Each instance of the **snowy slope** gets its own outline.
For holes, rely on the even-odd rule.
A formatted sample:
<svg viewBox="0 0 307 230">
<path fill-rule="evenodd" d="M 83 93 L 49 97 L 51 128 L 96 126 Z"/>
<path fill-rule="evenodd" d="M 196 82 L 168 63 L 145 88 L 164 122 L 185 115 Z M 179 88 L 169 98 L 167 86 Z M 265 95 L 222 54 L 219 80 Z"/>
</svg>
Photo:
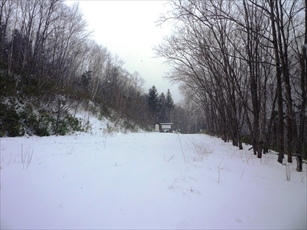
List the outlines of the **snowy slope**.
<svg viewBox="0 0 307 230">
<path fill-rule="evenodd" d="M 276 153 L 265 154 L 262 160 L 257 159 L 250 150 L 240 151 L 229 143 L 224 143 L 219 139 L 204 135 L 180 135 L 168 133 L 153 133 L 105 134 L 102 127 L 89 134 L 80 134 L 62 137 L 1 138 L 1 191 L 1 229 L 35 229 L 57 228 L 84 229 L 96 228 L 100 229 L 137 228 L 147 229 L 152 228 L 191 228 L 210 229 L 215 228 L 238 229 L 243 228 L 306 229 L 306 164 L 302 173 L 295 172 L 295 165 L 290 165 L 291 181 L 286 181 L 286 167 L 276 163 Z"/>
</svg>

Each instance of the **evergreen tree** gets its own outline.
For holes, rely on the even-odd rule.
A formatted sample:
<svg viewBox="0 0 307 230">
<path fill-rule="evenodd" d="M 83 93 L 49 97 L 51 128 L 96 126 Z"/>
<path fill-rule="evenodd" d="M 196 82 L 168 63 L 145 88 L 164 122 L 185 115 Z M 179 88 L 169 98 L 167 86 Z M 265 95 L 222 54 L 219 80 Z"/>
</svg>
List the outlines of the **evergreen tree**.
<svg viewBox="0 0 307 230">
<path fill-rule="evenodd" d="M 172 97 L 172 96 L 169 89 L 168 88 L 166 99 L 166 104 L 167 108 L 171 110 L 174 109 L 174 103 Z"/>
<path fill-rule="evenodd" d="M 157 90 L 155 86 L 151 86 L 153 87 L 149 89 L 148 102 L 148 106 L 149 104 L 150 111 L 154 118 L 154 122 L 157 123 L 158 121 L 159 104 L 158 98 L 158 94 Z"/>
<path fill-rule="evenodd" d="M 162 92 L 159 97 L 158 100 L 159 104 L 158 108 L 159 116 L 159 121 L 160 123 L 167 122 L 166 109 L 166 98 L 163 92 Z"/>
<path fill-rule="evenodd" d="M 166 117 L 165 117 L 168 121 L 169 123 L 171 119 L 171 114 L 175 107 L 174 104 L 172 97 L 172 96 L 169 89 L 168 89 L 166 97 L 165 105 Z"/>
</svg>

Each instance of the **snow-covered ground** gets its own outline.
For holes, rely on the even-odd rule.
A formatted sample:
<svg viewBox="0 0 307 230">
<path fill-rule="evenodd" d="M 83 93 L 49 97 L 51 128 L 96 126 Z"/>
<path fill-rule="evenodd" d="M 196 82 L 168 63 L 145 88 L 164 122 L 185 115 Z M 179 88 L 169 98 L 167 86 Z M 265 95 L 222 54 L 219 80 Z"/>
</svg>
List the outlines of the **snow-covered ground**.
<svg viewBox="0 0 307 230">
<path fill-rule="evenodd" d="M 231 229 L 263 228 L 286 229 L 306 229 L 306 164 L 302 173 L 295 172 L 295 165 L 283 166 L 277 163 L 277 153 L 265 154 L 261 160 L 257 159 L 247 147 L 241 151 L 217 138 L 199 134 L 187 135 L 168 133 L 127 133 L 106 134 L 105 126 L 95 126 L 90 134 L 81 133 L 68 136 L 5 138 L 0 138 L 1 164 L 1 229 L 8 229 L 59 229 L 92 229 L 164 228 L 179 229 L 195 228 L 204 229 L 222 228 Z M 286 174 L 290 177 L 290 181 L 286 181 Z"/>
</svg>

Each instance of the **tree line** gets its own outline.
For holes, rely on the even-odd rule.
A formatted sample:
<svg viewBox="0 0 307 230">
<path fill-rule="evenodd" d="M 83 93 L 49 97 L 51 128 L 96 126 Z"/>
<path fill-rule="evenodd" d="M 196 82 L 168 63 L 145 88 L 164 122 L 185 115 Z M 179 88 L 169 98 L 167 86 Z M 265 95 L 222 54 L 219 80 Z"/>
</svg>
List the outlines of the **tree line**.
<svg viewBox="0 0 307 230">
<path fill-rule="evenodd" d="M 98 44 L 90 38 L 91 33 L 87 30 L 87 24 L 77 4 L 67 5 L 64 0 L 31 0 L 27 1 L 13 0 L 1 0 L 0 5 L 0 57 L 1 103 L 3 109 L 9 105 L 6 101 L 9 97 L 18 97 L 22 101 L 27 101 L 37 105 L 40 109 L 44 108 L 50 113 L 55 114 L 56 122 L 54 133 L 58 134 L 57 125 L 67 110 L 72 109 L 77 110 L 78 106 L 85 105 L 89 109 L 94 105 L 99 107 L 101 115 L 106 116 L 112 115 L 112 111 L 116 111 L 116 116 L 126 119 L 146 128 L 151 121 L 146 94 L 142 88 L 144 81 L 137 72 L 130 73 L 123 68 L 123 62 L 104 47 Z M 5 114 L 1 114 L 3 130 Z"/>
<path fill-rule="evenodd" d="M 82 107 L 100 117 L 108 117 L 114 120 L 124 119 L 127 128 L 134 128 L 138 126 L 149 130 L 155 123 L 169 120 L 174 121 L 174 112 L 181 109 L 176 109 L 169 90 L 166 95 L 162 93 L 158 98 L 150 89 L 148 93 L 144 90 L 144 79 L 136 72 L 130 73 L 123 67 L 124 63 L 118 56 L 112 54 L 107 48 L 100 45 L 91 39 L 91 33 L 87 28 L 87 24 L 77 4 L 67 5 L 64 0 L 1 0 L 0 6 L 0 135 L 16 136 L 25 134 L 36 135 L 64 134 L 71 129 L 80 130 L 80 122 L 69 115 L 68 111 L 75 113 Z M 178 116 L 183 116 L 184 112 L 178 112 Z M 183 130 L 191 132 L 191 128 Z"/>
<path fill-rule="evenodd" d="M 278 160 L 281 164 L 286 153 L 288 162 L 292 162 L 292 156 L 295 152 L 298 162 L 298 171 L 302 170 L 302 157 L 307 157 L 307 114 L 306 110 L 307 98 L 306 92 L 307 88 L 307 37 L 306 33 L 307 27 L 306 5 L 307 1 L 295 0 L 245 0 L 231 1 L 223 0 L 219 1 L 211 0 L 202 1 L 198 0 L 173 0 L 169 2 L 170 10 L 161 16 L 159 23 L 173 22 L 173 34 L 164 38 L 163 42 L 155 48 L 158 55 L 166 58 L 172 69 L 167 77 L 172 81 L 181 83 L 183 93 L 200 107 L 206 120 L 206 128 L 208 132 L 219 136 L 226 141 L 231 140 L 234 145 L 242 149 L 242 141 L 251 143 L 255 154 L 260 158 L 270 148 L 279 151 Z"/>
<path fill-rule="evenodd" d="M 198 133 L 205 128 L 205 122 L 204 118 L 196 104 L 191 100 L 187 97 L 182 101 L 176 104 L 174 104 L 170 91 L 168 88 L 166 95 L 163 92 L 159 94 L 157 89 L 154 85 L 149 89 L 148 96 L 148 103 L 150 112 L 153 117 L 155 124 L 164 123 L 173 123 L 172 129 L 179 132 L 184 133 Z"/>
</svg>

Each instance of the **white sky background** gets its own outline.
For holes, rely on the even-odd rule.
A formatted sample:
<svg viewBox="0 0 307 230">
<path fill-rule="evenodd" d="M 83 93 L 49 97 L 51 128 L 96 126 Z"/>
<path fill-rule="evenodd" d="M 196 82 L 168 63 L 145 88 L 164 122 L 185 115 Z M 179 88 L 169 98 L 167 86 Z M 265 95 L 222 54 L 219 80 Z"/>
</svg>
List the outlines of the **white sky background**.
<svg viewBox="0 0 307 230">
<path fill-rule="evenodd" d="M 165 1 L 84 1 L 79 1 L 80 8 L 84 15 L 84 19 L 87 21 L 89 30 L 93 30 L 93 37 L 97 43 L 106 47 L 113 55 L 117 54 L 121 60 L 125 63 L 123 67 L 131 73 L 137 71 L 145 81 L 144 88 L 148 93 L 148 89 L 155 85 L 159 94 L 162 92 L 166 93 L 168 88 L 171 91 L 173 99 L 177 104 L 182 98 L 179 93 L 178 85 L 171 85 L 168 80 L 162 77 L 170 70 L 163 58 L 157 58 L 152 48 L 160 43 L 165 35 L 170 34 L 170 27 L 166 24 L 161 27 L 157 27 L 155 23 L 158 19 L 161 13 L 165 11 Z"/>
</svg>

